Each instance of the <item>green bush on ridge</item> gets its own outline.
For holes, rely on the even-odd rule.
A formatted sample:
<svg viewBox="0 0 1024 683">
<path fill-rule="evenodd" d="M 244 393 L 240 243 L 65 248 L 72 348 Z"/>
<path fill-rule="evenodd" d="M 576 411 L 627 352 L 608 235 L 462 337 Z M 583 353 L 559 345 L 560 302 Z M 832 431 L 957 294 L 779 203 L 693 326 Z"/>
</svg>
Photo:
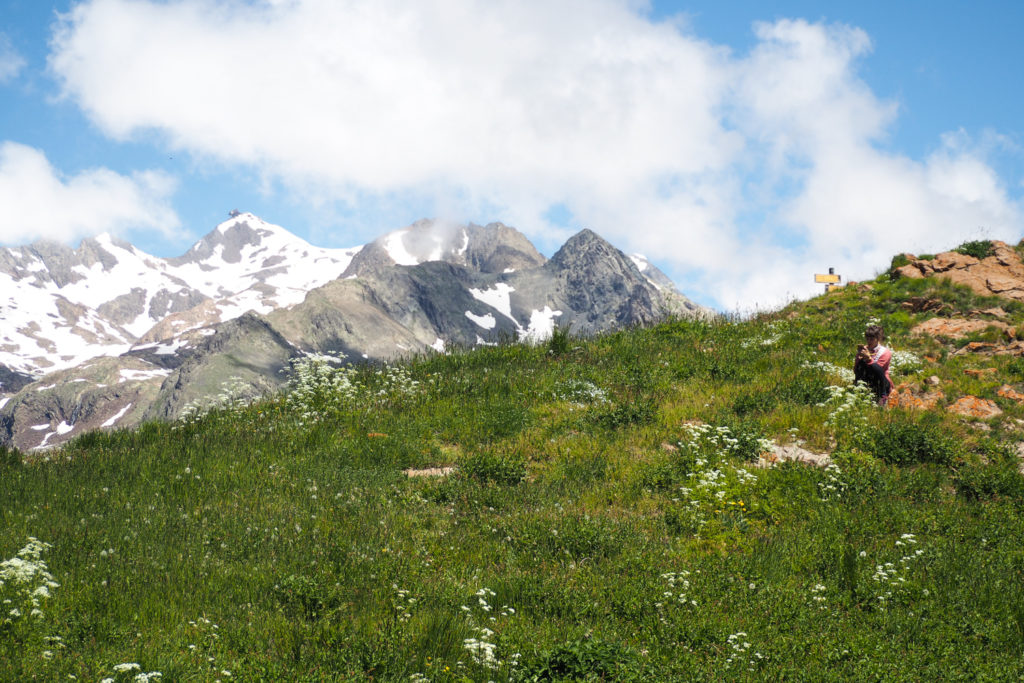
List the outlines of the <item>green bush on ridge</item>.
<svg viewBox="0 0 1024 683">
<path fill-rule="evenodd" d="M 980 260 L 988 257 L 993 253 L 994 247 L 990 240 L 975 240 L 962 243 L 954 249 L 955 252 L 966 255 L 971 256 Z"/>
</svg>

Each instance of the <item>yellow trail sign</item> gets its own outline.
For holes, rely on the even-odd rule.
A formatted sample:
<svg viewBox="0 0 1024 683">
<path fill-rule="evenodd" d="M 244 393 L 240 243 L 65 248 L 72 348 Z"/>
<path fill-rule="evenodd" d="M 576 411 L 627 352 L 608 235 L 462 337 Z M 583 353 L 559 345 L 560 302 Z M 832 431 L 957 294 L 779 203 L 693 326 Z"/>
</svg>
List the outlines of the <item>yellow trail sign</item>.
<svg viewBox="0 0 1024 683">
<path fill-rule="evenodd" d="M 833 274 L 815 274 L 815 283 L 839 283 L 841 280 L 841 276 Z"/>
<path fill-rule="evenodd" d="M 834 291 L 835 290 L 842 289 L 843 286 L 840 284 L 830 284 L 826 285 L 826 292 Z"/>
</svg>

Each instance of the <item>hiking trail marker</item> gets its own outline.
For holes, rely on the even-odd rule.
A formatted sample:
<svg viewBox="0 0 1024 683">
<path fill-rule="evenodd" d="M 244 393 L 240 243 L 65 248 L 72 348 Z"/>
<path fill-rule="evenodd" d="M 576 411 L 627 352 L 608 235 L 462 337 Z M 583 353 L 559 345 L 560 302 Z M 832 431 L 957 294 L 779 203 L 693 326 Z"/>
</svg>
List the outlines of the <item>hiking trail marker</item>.
<svg viewBox="0 0 1024 683">
<path fill-rule="evenodd" d="M 815 282 L 825 284 L 825 293 L 841 288 L 841 276 L 834 273 L 834 268 L 830 267 L 828 270 L 828 274 L 814 274 Z"/>
</svg>

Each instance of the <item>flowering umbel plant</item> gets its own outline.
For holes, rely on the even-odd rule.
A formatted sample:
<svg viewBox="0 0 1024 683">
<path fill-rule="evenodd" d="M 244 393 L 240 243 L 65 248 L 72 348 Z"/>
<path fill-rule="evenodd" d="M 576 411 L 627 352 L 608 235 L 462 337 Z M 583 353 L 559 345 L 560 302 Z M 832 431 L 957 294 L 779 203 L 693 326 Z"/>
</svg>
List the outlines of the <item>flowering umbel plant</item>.
<svg viewBox="0 0 1024 683">
<path fill-rule="evenodd" d="M 10 636 L 17 641 L 23 641 L 33 630 L 34 625 L 44 618 L 43 606 L 45 601 L 51 597 L 51 590 L 59 587 L 42 558 L 42 554 L 53 546 L 30 536 L 26 545 L 12 558 L 0 562 L 0 637 Z"/>
</svg>

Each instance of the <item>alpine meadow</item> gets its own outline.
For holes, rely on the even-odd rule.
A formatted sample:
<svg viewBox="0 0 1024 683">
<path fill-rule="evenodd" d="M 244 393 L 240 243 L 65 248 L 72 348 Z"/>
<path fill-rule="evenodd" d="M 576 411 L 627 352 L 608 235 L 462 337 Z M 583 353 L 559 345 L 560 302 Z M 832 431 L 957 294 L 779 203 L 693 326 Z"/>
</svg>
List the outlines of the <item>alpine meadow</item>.
<svg viewBox="0 0 1024 683">
<path fill-rule="evenodd" d="M 0 679 L 14 681 L 692 681 L 1012 681 L 1024 678 L 1024 487 L 1017 446 L 1024 438 L 1024 361 L 1014 347 L 1024 326 L 1024 302 L 981 293 L 937 276 L 895 277 L 912 260 L 903 255 L 878 277 L 767 313 L 742 318 L 680 319 L 581 338 L 559 328 L 546 341 L 427 352 L 387 365 L 313 356 L 294 361 L 287 389 L 254 402 L 225 391 L 217 403 L 169 422 L 150 421 L 135 430 L 91 431 L 53 450 L 0 453 Z M 853 352 L 870 323 L 882 324 L 892 349 L 896 398 L 883 409 L 851 381 Z M 981 321 L 966 334 L 911 331 L 932 319 Z M 966 397 L 995 410 L 980 414 L 955 409 Z M 979 262 L 991 256 L 990 244 L 961 253 Z"/>
</svg>

